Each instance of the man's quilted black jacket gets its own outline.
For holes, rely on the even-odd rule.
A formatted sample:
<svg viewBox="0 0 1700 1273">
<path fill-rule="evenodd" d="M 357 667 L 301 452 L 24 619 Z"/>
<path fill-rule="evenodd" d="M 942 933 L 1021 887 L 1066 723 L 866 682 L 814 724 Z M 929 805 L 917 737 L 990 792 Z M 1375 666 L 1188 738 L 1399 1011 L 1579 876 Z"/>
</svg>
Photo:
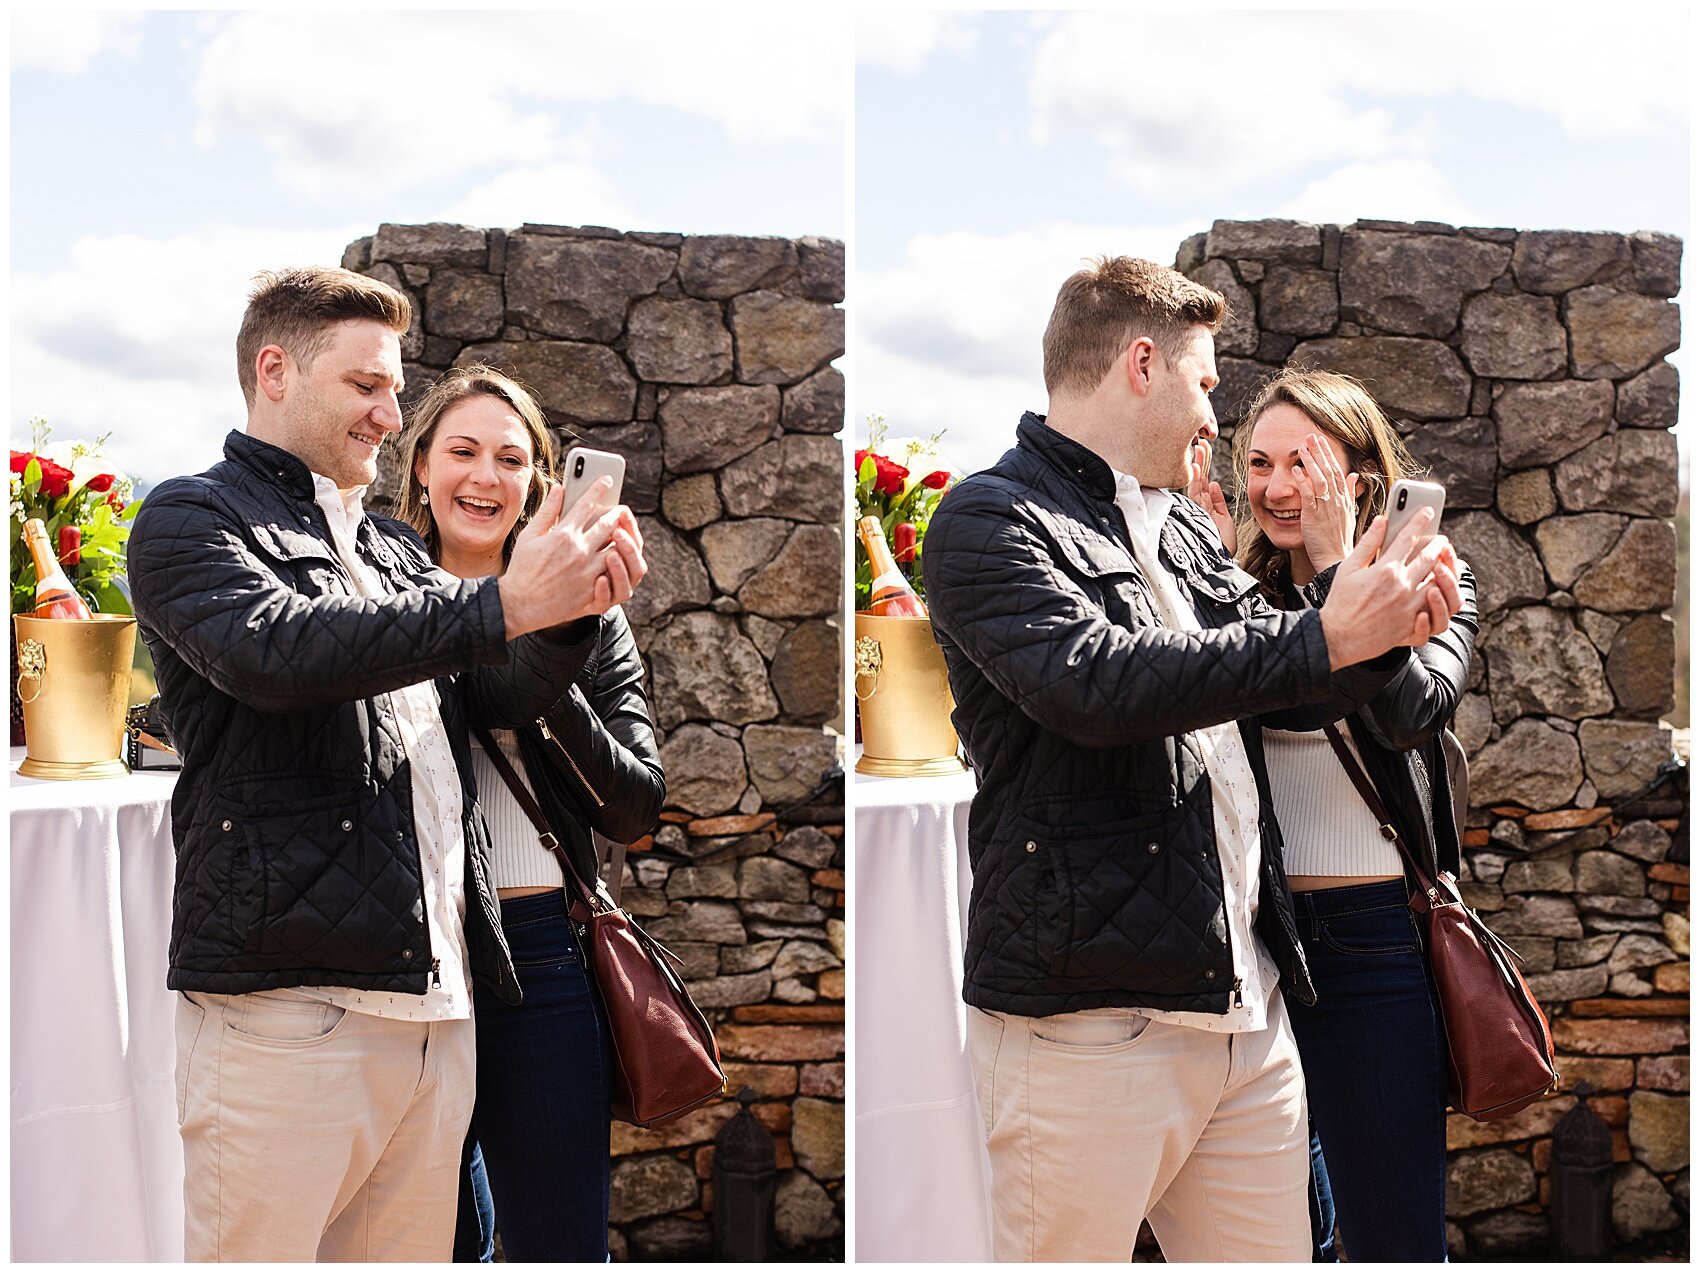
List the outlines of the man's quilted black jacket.
<svg viewBox="0 0 1700 1273">
<path fill-rule="evenodd" d="M 1257 928 L 1291 991 L 1309 1003 L 1314 997 L 1298 941 L 1267 784 L 1259 725 L 1311 730 L 1340 717 L 1379 689 L 1402 664 L 1404 650 L 1332 676 L 1318 613 L 1276 611 L 1225 553 L 1204 512 L 1180 497 L 1159 535 L 1159 554 L 1189 592 L 1203 630 L 1184 634 L 1162 625 L 1151 589 L 1132 556 L 1111 470 L 1101 458 L 1027 414 L 1010 453 L 947 493 L 928 529 L 923 558 L 928 604 L 957 705 L 953 719 L 978 780 L 969 826 L 972 883 L 963 996 L 972 1006 L 1036 1016 L 1107 1006 L 1226 1012 L 1235 991 L 1209 782 L 1193 730 L 1238 719 L 1259 788 L 1264 849 Z"/>
<path fill-rule="evenodd" d="M 173 989 L 233 993 L 299 985 L 330 985 L 424 994 L 435 959 L 427 934 L 408 765 L 387 693 L 410 684 L 467 672 L 455 683 L 438 681 L 442 715 L 462 778 L 469 889 L 466 932 L 473 972 L 510 1002 L 519 998 L 489 878 L 489 842 L 471 785 L 465 722 L 509 728 L 535 720 L 574 678 L 597 639 L 597 621 L 507 643 L 496 579 L 459 580 L 434 567 L 419 536 L 400 522 L 369 515 L 359 524 L 358 548 L 398 594 L 382 601 L 360 597 L 339 561 L 305 464 L 283 449 L 232 431 L 221 463 L 202 474 L 166 481 L 150 494 L 136 520 L 127 556 L 134 604 L 183 766 L 172 801 L 176 870 L 168 982 Z"/>
</svg>

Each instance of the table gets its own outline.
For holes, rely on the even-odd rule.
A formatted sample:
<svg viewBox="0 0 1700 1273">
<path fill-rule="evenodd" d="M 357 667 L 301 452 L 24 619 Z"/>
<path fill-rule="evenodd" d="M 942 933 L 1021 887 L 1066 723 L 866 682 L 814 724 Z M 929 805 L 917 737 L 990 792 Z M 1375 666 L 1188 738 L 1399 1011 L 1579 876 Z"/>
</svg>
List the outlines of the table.
<svg viewBox="0 0 1700 1273">
<path fill-rule="evenodd" d="M 43 781 L 18 776 L 23 748 L 11 751 L 11 1257 L 17 1261 L 181 1261 L 183 1257 L 183 1157 L 175 1119 L 175 995 L 165 985 L 173 876 L 173 851 L 168 808 L 176 774 L 156 772 L 96 781 Z"/>
<path fill-rule="evenodd" d="M 854 938 L 855 969 L 855 1251 L 858 1261 L 991 1261 L 990 1179 L 982 1126 L 966 1045 L 966 1007 L 960 997 L 969 884 L 966 814 L 975 786 L 970 773 L 944 778 L 892 779 L 855 775 Z"/>
</svg>

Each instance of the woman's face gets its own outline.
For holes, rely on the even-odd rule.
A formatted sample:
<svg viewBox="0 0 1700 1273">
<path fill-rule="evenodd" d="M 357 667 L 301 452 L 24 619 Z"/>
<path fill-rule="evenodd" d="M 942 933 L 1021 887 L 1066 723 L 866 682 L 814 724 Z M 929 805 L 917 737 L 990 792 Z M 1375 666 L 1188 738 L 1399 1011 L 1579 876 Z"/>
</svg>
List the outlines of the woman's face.
<svg viewBox="0 0 1700 1273">
<path fill-rule="evenodd" d="M 428 448 L 416 458 L 415 476 L 427 489 L 429 509 L 438 533 L 441 554 L 498 554 L 524 508 L 532 474 L 533 450 L 529 432 L 515 410 L 505 400 L 486 394 L 476 394 L 449 407 L 440 418 Z"/>
<path fill-rule="evenodd" d="M 1305 471 L 1298 449 L 1312 433 L 1318 436 L 1345 473 L 1352 471 L 1345 448 L 1338 440 L 1321 429 L 1299 408 L 1283 401 L 1268 408 L 1255 420 L 1247 457 L 1247 498 L 1254 521 L 1276 548 L 1291 551 L 1304 546 L 1299 517 L 1305 498 L 1293 475 Z M 1305 475 L 1320 485 L 1321 475 Z"/>
</svg>

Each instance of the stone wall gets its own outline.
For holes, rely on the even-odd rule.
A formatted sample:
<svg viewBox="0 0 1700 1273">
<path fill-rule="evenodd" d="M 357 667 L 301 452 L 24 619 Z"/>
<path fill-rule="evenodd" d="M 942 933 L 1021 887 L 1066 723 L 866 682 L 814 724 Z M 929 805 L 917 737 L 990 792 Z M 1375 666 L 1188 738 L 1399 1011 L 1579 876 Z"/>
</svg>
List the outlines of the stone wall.
<svg viewBox="0 0 1700 1273">
<path fill-rule="evenodd" d="M 348 247 L 343 264 L 400 288 L 413 299 L 414 325 L 401 342 L 410 400 L 450 367 L 480 360 L 506 368 L 532 390 L 563 439 L 623 453 L 628 463 L 624 497 L 638 515 L 651 571 L 627 609 L 645 662 L 669 791 L 661 830 L 633 847 L 622 901 L 685 962 L 684 976 L 715 1026 L 734 1089 L 754 1089 L 753 1111 L 778 1139 L 777 1227 L 781 1250 L 793 1256 L 842 1259 L 844 1024 L 840 617 L 842 567 L 844 378 L 829 363 L 844 352 L 844 251 L 840 241 L 641 233 L 528 224 L 517 230 L 387 224 Z M 615 1124 L 610 1243 L 617 1259 L 698 1259 L 709 1254 L 713 1136 L 738 1107 L 728 1099 L 654 1132 Z M 399 475 L 384 473 L 370 503 L 381 508 Z"/>
<path fill-rule="evenodd" d="M 1361 221 L 1351 225 L 1220 221 L 1181 244 L 1175 267 L 1228 296 L 1234 314 L 1215 340 L 1221 383 L 1212 400 L 1227 437 L 1260 381 L 1289 362 L 1348 373 L 1363 379 L 1402 431 L 1414 455 L 1449 488 L 1444 527 L 1476 574 L 1484 627 L 1454 727 L 1471 757 L 1471 803 L 1464 875 L 1467 900 L 1526 957 L 1525 972 L 1551 1017 L 1565 1092 L 1496 1124 L 1449 1117 L 1448 1229 L 1455 1259 L 1544 1251 L 1552 1129 L 1584 1079 L 1615 1138 L 1614 1223 L 1620 1244 L 1672 1242 L 1686 1252 L 1688 1173 L 1689 924 L 1686 771 L 1660 773 L 1672 756 L 1672 733 L 1657 720 L 1673 703 L 1676 549 L 1678 373 L 1664 358 L 1678 347 L 1680 240 L 1664 234 L 1579 233 Z M 1220 447 L 1218 475 L 1226 482 L 1227 446 Z"/>
</svg>

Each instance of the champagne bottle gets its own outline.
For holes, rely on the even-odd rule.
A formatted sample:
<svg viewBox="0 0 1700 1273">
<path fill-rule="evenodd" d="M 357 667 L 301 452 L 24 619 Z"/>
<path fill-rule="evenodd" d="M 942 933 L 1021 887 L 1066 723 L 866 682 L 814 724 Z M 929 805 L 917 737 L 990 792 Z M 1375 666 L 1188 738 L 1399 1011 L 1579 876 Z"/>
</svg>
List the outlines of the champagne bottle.
<svg viewBox="0 0 1700 1273">
<path fill-rule="evenodd" d="M 45 525 L 41 519 L 31 518 L 24 524 L 24 540 L 33 558 L 37 576 L 35 618 L 87 620 L 92 618 L 90 610 L 75 590 L 50 546 Z"/>
<path fill-rule="evenodd" d="M 870 562 L 872 576 L 871 597 L 867 612 L 878 616 L 927 618 L 927 611 L 897 566 L 888 544 L 879 518 L 869 514 L 858 521 L 858 531 Z"/>
</svg>

